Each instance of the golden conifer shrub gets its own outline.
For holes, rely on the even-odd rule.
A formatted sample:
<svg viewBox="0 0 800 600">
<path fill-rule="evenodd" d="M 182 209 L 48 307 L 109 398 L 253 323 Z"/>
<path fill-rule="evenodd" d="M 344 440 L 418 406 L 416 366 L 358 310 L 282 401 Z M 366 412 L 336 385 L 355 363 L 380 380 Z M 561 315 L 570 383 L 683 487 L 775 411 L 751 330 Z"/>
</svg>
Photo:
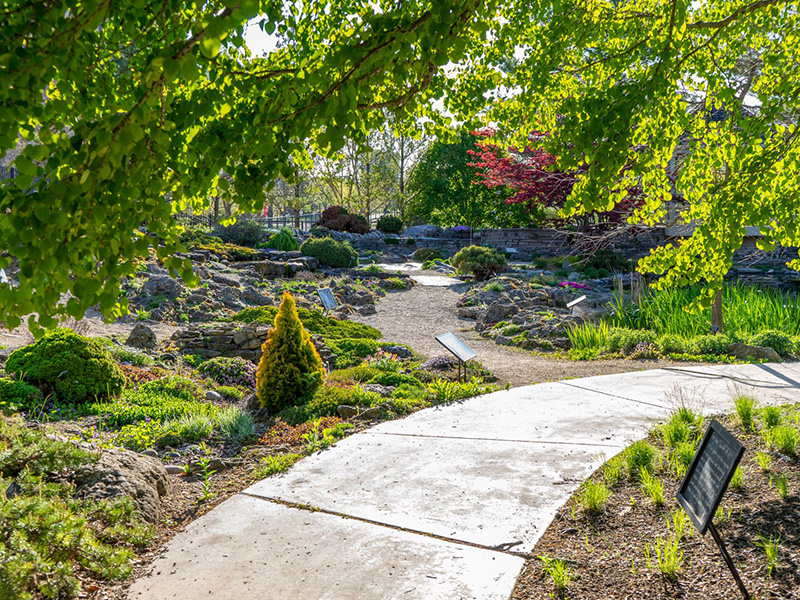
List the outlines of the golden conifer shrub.
<svg viewBox="0 0 800 600">
<path fill-rule="evenodd" d="M 262 354 L 256 374 L 256 393 L 261 406 L 273 414 L 297 404 L 302 397 L 310 398 L 322 382 L 325 374 L 323 363 L 299 317 L 294 297 L 286 290 L 274 321 L 274 325 L 262 347 Z"/>
</svg>

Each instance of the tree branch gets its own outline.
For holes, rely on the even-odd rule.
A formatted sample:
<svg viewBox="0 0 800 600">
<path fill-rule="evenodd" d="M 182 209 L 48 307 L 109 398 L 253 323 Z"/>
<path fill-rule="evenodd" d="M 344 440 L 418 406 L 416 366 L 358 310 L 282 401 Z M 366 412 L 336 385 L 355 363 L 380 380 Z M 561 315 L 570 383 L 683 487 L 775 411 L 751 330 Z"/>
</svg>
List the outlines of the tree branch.
<svg viewBox="0 0 800 600">
<path fill-rule="evenodd" d="M 721 29 L 727 26 L 742 16 L 750 13 L 765 7 L 785 2 L 785 0 L 759 0 L 750 4 L 741 7 L 722 20 L 716 21 L 700 21 L 687 24 L 687 29 Z"/>
</svg>

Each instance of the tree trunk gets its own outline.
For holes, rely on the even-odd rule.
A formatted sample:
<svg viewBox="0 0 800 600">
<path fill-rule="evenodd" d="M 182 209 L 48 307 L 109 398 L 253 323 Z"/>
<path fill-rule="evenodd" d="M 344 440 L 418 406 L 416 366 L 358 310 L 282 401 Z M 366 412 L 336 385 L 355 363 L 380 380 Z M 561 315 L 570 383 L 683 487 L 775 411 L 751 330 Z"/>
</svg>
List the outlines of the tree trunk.
<svg viewBox="0 0 800 600">
<path fill-rule="evenodd" d="M 718 290 L 713 301 L 711 319 L 711 329 L 713 333 L 723 333 L 724 329 L 723 325 L 723 313 L 722 290 Z"/>
</svg>

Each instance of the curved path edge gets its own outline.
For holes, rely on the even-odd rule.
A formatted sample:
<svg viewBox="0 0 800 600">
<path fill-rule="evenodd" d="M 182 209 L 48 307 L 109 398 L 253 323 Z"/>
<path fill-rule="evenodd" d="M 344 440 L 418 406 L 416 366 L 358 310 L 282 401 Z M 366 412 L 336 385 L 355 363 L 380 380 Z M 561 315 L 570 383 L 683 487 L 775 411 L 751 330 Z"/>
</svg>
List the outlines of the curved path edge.
<svg viewBox="0 0 800 600">
<path fill-rule="evenodd" d="M 168 544 L 148 575 L 133 583 L 128 598 L 145 600 L 184 599 L 295 598 L 375 600 L 416 598 L 501 600 L 509 598 L 524 561 L 560 507 L 601 464 L 684 403 L 709 415 L 732 410 L 732 396 L 740 391 L 754 394 L 762 405 L 800 401 L 800 363 L 672 368 L 545 383 L 498 392 L 451 405 L 424 410 L 401 420 L 382 423 L 301 461 L 286 474 L 258 482 L 194 522 Z"/>
</svg>

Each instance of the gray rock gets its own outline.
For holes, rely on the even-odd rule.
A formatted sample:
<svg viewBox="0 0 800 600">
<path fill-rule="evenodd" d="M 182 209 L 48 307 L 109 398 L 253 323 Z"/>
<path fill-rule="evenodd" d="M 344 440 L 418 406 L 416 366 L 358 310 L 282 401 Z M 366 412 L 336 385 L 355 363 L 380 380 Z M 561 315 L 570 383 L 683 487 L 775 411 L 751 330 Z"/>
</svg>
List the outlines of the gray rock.
<svg viewBox="0 0 800 600">
<path fill-rule="evenodd" d="M 495 339 L 495 343 L 498 345 L 513 345 L 513 339 L 504 335 L 500 334 Z"/>
<path fill-rule="evenodd" d="M 133 328 L 129 336 L 126 341 L 126 345 L 136 348 L 147 349 L 154 349 L 157 345 L 157 339 L 155 334 L 152 329 L 143 323 L 137 323 Z"/>
<path fill-rule="evenodd" d="M 396 345 L 387 345 L 382 347 L 383 350 L 399 357 L 400 358 L 413 358 L 413 352 L 409 349 L 404 346 Z"/>
<path fill-rule="evenodd" d="M 569 259 L 565 259 L 562 264 L 562 269 L 569 271 L 572 269 L 572 265 Z"/>
<path fill-rule="evenodd" d="M 394 386 L 386 386 L 378 384 L 364 384 L 361 386 L 363 390 L 375 393 L 383 397 L 390 397 L 394 390 Z"/>
<path fill-rule="evenodd" d="M 209 460 L 208 464 L 206 466 L 208 472 L 219 472 L 233 468 L 242 465 L 244 461 L 242 459 L 224 458 L 214 458 Z M 194 474 L 203 472 L 204 468 L 198 460 L 194 462 L 190 463 L 190 472 Z"/>
<path fill-rule="evenodd" d="M 174 475 L 179 475 L 183 473 L 184 473 L 184 467 L 177 465 L 168 465 L 164 467 L 167 473 L 167 474 Z"/>
<path fill-rule="evenodd" d="M 781 358 L 777 351 L 769 347 L 753 346 L 741 343 L 734 343 L 727 347 L 727 352 L 737 358 L 744 360 L 748 358 L 766 360 L 770 362 L 781 362 Z"/>
<path fill-rule="evenodd" d="M 477 319 L 482 309 L 478 306 L 466 306 L 461 308 L 457 312 L 457 317 L 465 319 Z"/>
<path fill-rule="evenodd" d="M 570 272 L 567 279 L 572 282 L 576 282 L 580 280 L 581 276 L 580 273 L 573 271 L 574 272 Z"/>
<path fill-rule="evenodd" d="M 358 407 L 347 405 L 338 405 L 337 408 L 337 413 L 340 418 L 345 419 L 349 419 L 356 416 L 359 412 Z"/>
<path fill-rule="evenodd" d="M 256 411 L 261 410 L 261 406 L 255 393 L 248 396 L 245 400 L 245 406 L 247 410 L 252 411 Z"/>
<path fill-rule="evenodd" d="M 142 455 L 155 458 L 158 458 L 158 453 L 153 449 L 147 449 L 141 453 Z"/>
<path fill-rule="evenodd" d="M 486 323 L 496 323 L 500 321 L 505 320 L 509 317 L 518 312 L 518 308 L 510 299 L 501 297 L 501 298 L 490 304 L 483 316 L 483 321 Z"/>
<path fill-rule="evenodd" d="M 444 232 L 440 227 L 433 225 L 416 225 L 408 228 L 401 234 L 406 237 L 426 237 L 439 238 L 444 237 Z"/>
<path fill-rule="evenodd" d="M 205 393 L 205 400 L 211 402 L 219 402 L 223 401 L 222 395 L 215 391 L 211 390 L 207 390 Z"/>
<path fill-rule="evenodd" d="M 164 295 L 169 299 L 175 299 L 180 295 L 182 288 L 180 282 L 167 275 L 154 275 L 146 280 L 142 287 L 142 293 L 154 296 Z"/>
<path fill-rule="evenodd" d="M 211 280 L 221 285 L 235 287 L 239 286 L 238 280 L 218 274 L 212 273 Z"/>
<path fill-rule="evenodd" d="M 247 287 L 242 292 L 240 297 L 241 301 L 251 305 L 258 306 L 274 305 L 274 301 L 273 298 L 259 289 L 254 287 Z"/>
<path fill-rule="evenodd" d="M 160 514 L 160 497 L 166 495 L 170 489 L 166 470 L 158 459 L 122 450 L 105 451 L 97 462 L 83 465 L 76 470 L 74 477 L 76 493 L 80 496 L 95 499 L 112 499 L 122 496 L 127 496 L 131 498 L 141 518 L 151 523 L 157 522 Z"/>
</svg>

